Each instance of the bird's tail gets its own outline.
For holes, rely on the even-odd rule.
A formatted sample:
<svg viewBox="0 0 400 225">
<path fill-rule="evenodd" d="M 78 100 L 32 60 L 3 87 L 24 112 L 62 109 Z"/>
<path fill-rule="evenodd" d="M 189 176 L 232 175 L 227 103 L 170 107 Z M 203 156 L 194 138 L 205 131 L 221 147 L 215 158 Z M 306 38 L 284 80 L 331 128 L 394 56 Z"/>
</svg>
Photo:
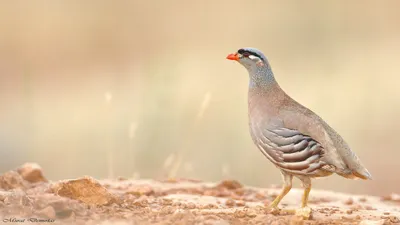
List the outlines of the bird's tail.
<svg viewBox="0 0 400 225">
<path fill-rule="evenodd" d="M 359 179 L 368 180 L 372 180 L 372 176 L 371 175 L 366 168 L 362 167 L 361 168 L 354 170 L 353 170 L 350 172 L 342 173 L 338 173 L 339 175 L 349 179 Z"/>
<path fill-rule="evenodd" d="M 348 148 L 348 152 L 347 156 L 349 157 L 343 157 L 344 160 L 349 170 L 347 171 L 350 179 L 355 179 L 372 180 L 372 177 L 368 170 L 365 168 L 355 153 L 353 152 Z"/>
<path fill-rule="evenodd" d="M 360 169 L 353 171 L 353 175 L 364 180 L 372 180 L 372 177 L 368 170 L 365 168 L 360 168 Z"/>
</svg>

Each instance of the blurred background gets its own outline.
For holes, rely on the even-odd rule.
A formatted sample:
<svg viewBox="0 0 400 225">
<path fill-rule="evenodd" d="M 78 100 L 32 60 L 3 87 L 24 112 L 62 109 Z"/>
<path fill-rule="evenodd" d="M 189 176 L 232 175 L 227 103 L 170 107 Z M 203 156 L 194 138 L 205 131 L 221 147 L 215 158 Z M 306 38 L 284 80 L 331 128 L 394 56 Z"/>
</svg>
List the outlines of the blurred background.
<svg viewBox="0 0 400 225">
<path fill-rule="evenodd" d="M 117 177 L 162 179 L 169 176 L 185 177 L 211 181 L 232 178 L 249 185 L 265 187 L 281 183 L 280 173 L 254 146 L 248 133 L 247 114 L 247 97 L 248 75 L 241 65 L 225 59 L 226 55 L 247 46 L 259 48 L 267 55 L 280 85 L 288 94 L 320 115 L 344 137 L 375 178 L 368 182 L 347 180 L 337 176 L 315 181 L 314 187 L 363 194 L 387 194 L 400 189 L 399 162 L 400 153 L 397 135 L 400 128 L 400 80 L 399 76 L 400 42 L 400 1 L 231 1 L 111 1 L 92 1 L 2 1 L 0 9 L 0 173 L 5 172 L 27 162 L 37 162 L 42 166 L 48 178 L 54 180 L 90 175 L 98 178 Z"/>
</svg>

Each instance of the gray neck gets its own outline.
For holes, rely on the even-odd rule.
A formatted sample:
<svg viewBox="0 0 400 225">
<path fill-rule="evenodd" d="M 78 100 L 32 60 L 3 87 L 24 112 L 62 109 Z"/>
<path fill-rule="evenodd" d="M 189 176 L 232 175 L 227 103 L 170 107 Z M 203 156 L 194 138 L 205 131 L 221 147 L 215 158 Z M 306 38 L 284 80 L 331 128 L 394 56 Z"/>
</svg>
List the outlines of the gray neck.
<svg viewBox="0 0 400 225">
<path fill-rule="evenodd" d="M 269 88 L 272 86 L 278 85 L 274 77 L 274 75 L 268 63 L 264 64 L 266 65 L 259 67 L 261 66 L 253 65 L 245 68 L 248 70 L 249 76 L 249 88 Z"/>
</svg>

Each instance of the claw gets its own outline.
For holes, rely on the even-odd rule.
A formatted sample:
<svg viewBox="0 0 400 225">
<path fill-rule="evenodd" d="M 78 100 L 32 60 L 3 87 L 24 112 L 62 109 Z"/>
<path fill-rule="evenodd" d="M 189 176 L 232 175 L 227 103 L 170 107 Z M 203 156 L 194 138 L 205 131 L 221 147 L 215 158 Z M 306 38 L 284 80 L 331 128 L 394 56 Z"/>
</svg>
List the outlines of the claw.
<svg viewBox="0 0 400 225">
<path fill-rule="evenodd" d="M 298 216 L 302 217 L 303 219 L 308 220 L 311 216 L 312 212 L 311 208 L 306 206 L 307 207 L 303 207 L 295 210 L 295 215 Z"/>
<path fill-rule="evenodd" d="M 269 213 L 273 215 L 280 215 L 280 209 L 276 208 L 271 208 L 273 209 L 269 209 L 268 212 Z"/>
<path fill-rule="evenodd" d="M 296 210 L 292 209 L 282 209 L 276 206 L 271 205 L 267 207 L 266 208 L 266 212 L 274 215 L 280 215 L 281 213 L 286 214 L 292 214 L 292 215 L 296 213 Z"/>
<path fill-rule="evenodd" d="M 268 213 L 275 215 L 278 215 L 279 214 L 281 210 L 280 208 L 276 206 L 271 204 L 272 205 L 270 205 L 266 207 L 265 208 L 265 212 Z"/>
</svg>

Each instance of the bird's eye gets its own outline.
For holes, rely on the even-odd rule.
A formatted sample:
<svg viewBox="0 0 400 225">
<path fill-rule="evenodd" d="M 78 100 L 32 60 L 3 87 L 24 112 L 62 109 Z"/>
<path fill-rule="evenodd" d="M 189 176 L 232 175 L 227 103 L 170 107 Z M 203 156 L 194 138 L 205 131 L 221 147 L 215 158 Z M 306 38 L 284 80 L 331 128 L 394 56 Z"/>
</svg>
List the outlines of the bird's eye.
<svg viewBox="0 0 400 225">
<path fill-rule="evenodd" d="M 246 52 L 245 51 L 242 55 L 245 57 L 249 57 L 250 55 L 250 53 Z"/>
</svg>

